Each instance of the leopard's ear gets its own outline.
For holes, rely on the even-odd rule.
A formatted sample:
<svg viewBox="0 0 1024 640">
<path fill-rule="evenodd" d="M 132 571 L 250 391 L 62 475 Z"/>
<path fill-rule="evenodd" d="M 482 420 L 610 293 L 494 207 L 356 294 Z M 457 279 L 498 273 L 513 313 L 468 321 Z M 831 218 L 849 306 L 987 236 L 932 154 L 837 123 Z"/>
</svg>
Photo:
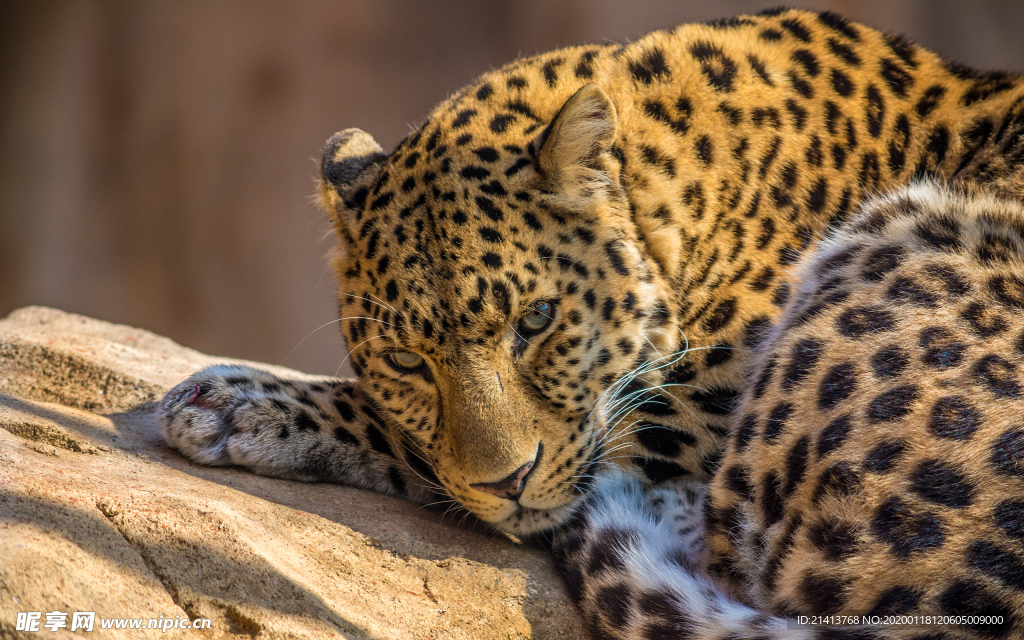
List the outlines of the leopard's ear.
<svg viewBox="0 0 1024 640">
<path fill-rule="evenodd" d="M 360 129 L 350 128 L 337 133 L 328 140 L 321 160 L 321 200 L 340 233 L 346 233 L 356 225 L 356 212 L 362 209 L 370 186 L 379 173 L 387 156 L 373 137 Z"/>
<path fill-rule="evenodd" d="M 591 83 L 584 86 L 566 101 L 541 138 L 538 156 L 538 165 L 542 174 L 554 191 L 574 191 L 603 184 L 618 184 L 617 163 L 610 162 L 609 153 L 617 135 L 617 116 L 615 106 L 609 97 L 599 85 Z"/>
</svg>

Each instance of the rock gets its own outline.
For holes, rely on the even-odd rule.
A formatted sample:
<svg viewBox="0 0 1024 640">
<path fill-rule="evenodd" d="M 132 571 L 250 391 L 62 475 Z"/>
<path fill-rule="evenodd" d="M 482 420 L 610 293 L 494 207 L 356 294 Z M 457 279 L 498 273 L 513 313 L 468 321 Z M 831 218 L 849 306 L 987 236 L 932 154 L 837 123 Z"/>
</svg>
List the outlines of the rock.
<svg viewBox="0 0 1024 640">
<path fill-rule="evenodd" d="M 0 326 L 0 637 L 39 637 L 14 630 L 18 612 L 42 612 L 40 629 L 48 637 L 120 637 L 118 632 L 70 633 L 73 611 L 95 611 L 97 632 L 102 618 L 168 619 L 210 618 L 210 631 L 176 630 L 177 637 L 217 638 L 241 635 L 271 638 L 436 639 L 585 638 L 580 622 L 548 555 L 488 531 L 405 502 L 350 487 L 293 482 L 256 476 L 242 470 L 194 466 L 167 446 L 156 429 L 155 403 L 167 389 L 200 368 L 228 360 L 209 357 L 147 332 L 35 306 L 13 312 Z M 54 635 L 42 626 L 51 611 L 67 613 L 67 627 Z M 156 629 L 120 632 L 127 637 L 167 637 Z M 303 375 L 278 367 L 257 365 L 291 377 Z"/>
</svg>

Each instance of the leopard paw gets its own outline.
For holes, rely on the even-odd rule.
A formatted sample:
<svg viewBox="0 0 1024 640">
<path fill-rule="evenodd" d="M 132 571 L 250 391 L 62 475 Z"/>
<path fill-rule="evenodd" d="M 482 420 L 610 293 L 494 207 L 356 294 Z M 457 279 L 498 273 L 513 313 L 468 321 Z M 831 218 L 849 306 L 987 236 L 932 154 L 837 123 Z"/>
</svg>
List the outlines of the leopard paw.
<svg viewBox="0 0 1024 640">
<path fill-rule="evenodd" d="M 220 466 L 233 464 L 227 443 L 239 428 L 236 414 L 240 408 L 250 404 L 276 384 L 274 375 L 250 367 L 230 365 L 216 365 L 200 371 L 170 390 L 161 401 L 158 411 L 158 420 L 160 432 L 170 445 L 192 461 L 206 465 Z"/>
</svg>

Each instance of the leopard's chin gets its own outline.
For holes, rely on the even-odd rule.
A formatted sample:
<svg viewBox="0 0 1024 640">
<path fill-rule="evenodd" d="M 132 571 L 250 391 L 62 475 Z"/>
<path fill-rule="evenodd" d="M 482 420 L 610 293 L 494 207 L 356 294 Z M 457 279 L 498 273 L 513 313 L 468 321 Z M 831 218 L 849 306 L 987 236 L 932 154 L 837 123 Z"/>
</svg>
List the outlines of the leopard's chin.
<svg viewBox="0 0 1024 640">
<path fill-rule="evenodd" d="M 558 528 L 571 518 L 586 500 L 590 487 L 589 482 L 586 489 L 574 490 L 572 495 L 565 495 L 563 500 L 559 501 L 548 496 L 546 500 L 532 503 L 527 493 L 517 500 L 506 499 L 494 500 L 501 503 L 486 510 L 468 508 L 480 520 L 500 531 L 518 536 L 530 535 Z"/>
<path fill-rule="evenodd" d="M 544 509 L 534 509 L 518 504 L 508 517 L 491 525 L 503 532 L 521 537 L 541 535 L 559 528 L 577 512 L 585 501 L 584 496 L 580 496 L 566 503 L 556 507 Z"/>
</svg>

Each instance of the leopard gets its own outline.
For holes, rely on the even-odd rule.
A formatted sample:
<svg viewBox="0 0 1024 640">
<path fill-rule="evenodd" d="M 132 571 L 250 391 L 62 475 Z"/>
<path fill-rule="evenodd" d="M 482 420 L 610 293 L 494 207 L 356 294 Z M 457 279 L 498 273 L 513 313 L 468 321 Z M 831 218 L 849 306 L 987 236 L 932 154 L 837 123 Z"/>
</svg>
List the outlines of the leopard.
<svg viewBox="0 0 1024 640">
<path fill-rule="evenodd" d="M 389 154 L 362 129 L 344 129 L 327 141 L 320 167 L 320 200 L 339 243 L 330 263 L 338 277 L 339 322 L 356 379 L 292 379 L 247 366 L 219 365 L 198 372 L 169 391 L 158 407 L 159 430 L 170 445 L 197 464 L 243 467 L 255 473 L 303 481 L 347 484 L 433 506 L 448 504 L 500 532 L 550 547 L 593 638 L 668 638 L 983 637 L 1019 635 L 1024 607 L 1023 427 L 1018 426 L 1024 323 L 1024 77 L 954 64 L 912 42 L 825 12 L 778 9 L 655 32 L 630 43 L 570 47 L 521 59 L 485 74 L 444 101 Z M 884 624 L 887 615 L 948 615 L 952 625 L 925 628 Z"/>
</svg>

